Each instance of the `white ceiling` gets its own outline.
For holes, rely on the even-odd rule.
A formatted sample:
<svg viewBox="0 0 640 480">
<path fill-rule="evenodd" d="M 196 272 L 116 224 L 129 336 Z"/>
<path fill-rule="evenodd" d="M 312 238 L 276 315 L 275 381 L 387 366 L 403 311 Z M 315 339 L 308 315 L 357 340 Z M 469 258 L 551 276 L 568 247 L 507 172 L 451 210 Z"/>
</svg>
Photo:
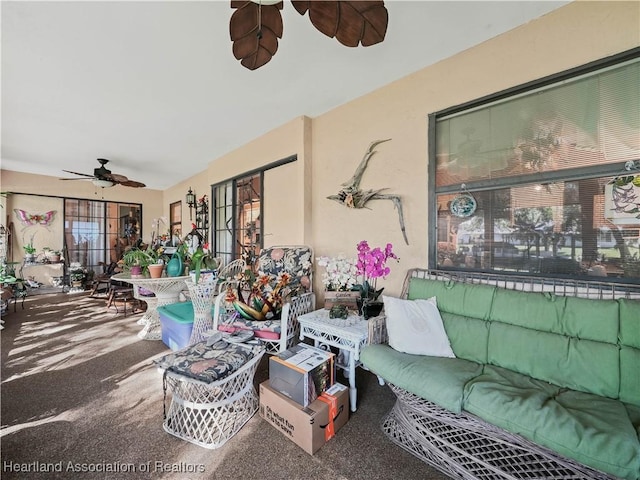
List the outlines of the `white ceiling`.
<svg viewBox="0 0 640 480">
<path fill-rule="evenodd" d="M 2 2 L 2 169 L 68 178 L 63 169 L 92 174 L 97 158 L 109 158 L 111 171 L 145 183 L 151 188 L 164 189 L 205 169 L 211 161 L 299 115 L 317 116 L 339 105 L 540 16 L 569 2 L 533 1 L 506 2 L 466 1 L 386 1 L 390 21 L 384 42 L 372 47 L 348 48 L 320 33 L 285 0 L 283 10 L 284 36 L 272 61 L 254 72 L 246 69 L 232 56 L 228 25 L 232 11 L 228 1 L 112 2 Z"/>
</svg>

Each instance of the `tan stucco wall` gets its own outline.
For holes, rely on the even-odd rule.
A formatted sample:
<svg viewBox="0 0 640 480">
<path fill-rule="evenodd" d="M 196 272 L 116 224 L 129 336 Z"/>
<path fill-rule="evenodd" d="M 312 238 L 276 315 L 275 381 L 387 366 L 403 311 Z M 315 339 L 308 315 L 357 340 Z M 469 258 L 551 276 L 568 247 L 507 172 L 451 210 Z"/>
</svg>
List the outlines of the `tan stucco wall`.
<svg viewBox="0 0 640 480">
<path fill-rule="evenodd" d="M 376 246 L 391 242 L 401 259 L 387 279 L 381 283 L 389 294 L 399 294 L 404 274 L 408 268 L 427 265 L 427 118 L 428 114 L 640 46 L 640 3 L 577 1 L 513 30 L 413 74 L 315 118 L 299 117 L 270 131 L 222 157 L 212 160 L 207 170 L 161 193 L 148 192 L 149 197 L 134 200 L 132 196 L 144 194 L 133 189 L 105 189 L 105 195 L 125 194 L 127 201 L 143 202 L 146 229 L 151 218 L 168 214 L 169 203 L 182 199 L 190 185 L 199 196 L 209 192 L 211 185 L 293 155 L 299 156 L 295 163 L 274 170 L 265 176 L 265 231 L 272 234 L 265 237 L 265 245 L 305 243 L 314 247 L 316 255 L 355 254 L 355 245 L 364 238 Z M 370 142 L 382 138 L 393 139 L 379 146 L 363 178 L 361 188 L 388 188 L 387 192 L 402 195 L 409 245 L 404 244 L 393 205 L 387 201 L 372 201 L 369 209 L 351 210 L 325 198 L 339 190 L 340 184 L 350 178 Z M 5 180 L 3 171 L 3 190 L 19 190 Z M 90 186 L 83 194 L 90 199 L 95 195 Z M 320 275 L 316 275 L 315 288 L 321 291 Z M 188 210 L 183 203 L 183 218 L 188 220 Z"/>
</svg>

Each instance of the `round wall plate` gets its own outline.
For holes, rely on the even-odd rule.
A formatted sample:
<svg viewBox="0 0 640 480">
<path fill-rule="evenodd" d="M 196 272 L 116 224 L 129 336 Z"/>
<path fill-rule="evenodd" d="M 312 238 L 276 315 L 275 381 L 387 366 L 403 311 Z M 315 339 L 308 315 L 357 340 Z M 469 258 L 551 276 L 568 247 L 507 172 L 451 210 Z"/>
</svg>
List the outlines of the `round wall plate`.
<svg viewBox="0 0 640 480">
<path fill-rule="evenodd" d="M 458 217 L 462 217 L 462 218 L 471 216 L 475 212 L 477 207 L 477 203 L 475 199 L 472 195 L 468 194 L 460 194 L 453 199 L 450 204 L 450 210 L 452 214 Z"/>
</svg>

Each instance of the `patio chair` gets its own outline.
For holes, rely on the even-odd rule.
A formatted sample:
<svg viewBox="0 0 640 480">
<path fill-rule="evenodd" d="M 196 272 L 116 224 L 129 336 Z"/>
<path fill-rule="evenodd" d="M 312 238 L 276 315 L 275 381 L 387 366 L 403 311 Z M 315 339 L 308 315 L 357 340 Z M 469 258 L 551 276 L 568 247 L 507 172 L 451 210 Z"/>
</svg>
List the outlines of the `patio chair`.
<svg viewBox="0 0 640 480">
<path fill-rule="evenodd" d="M 215 302 L 213 316 L 213 329 L 231 332 L 238 330 L 252 330 L 254 334 L 262 343 L 269 354 L 275 354 L 286 350 L 298 342 L 300 330 L 298 319 L 299 315 L 313 311 L 315 307 L 315 295 L 312 290 L 313 252 L 312 247 L 300 245 L 288 245 L 286 246 L 275 246 L 262 250 L 259 255 L 257 263 L 257 271 L 261 274 L 277 275 L 282 272 L 287 272 L 293 277 L 300 287 L 297 293 L 284 303 L 280 320 L 253 321 L 237 318 L 232 305 L 225 301 L 225 295 L 219 294 Z"/>
<path fill-rule="evenodd" d="M 108 265 L 104 262 L 99 262 L 103 269 L 103 272 L 94 276 L 92 283 L 90 295 L 91 298 L 97 298 L 96 296 L 101 293 L 105 296 L 109 296 L 112 285 L 111 277 L 115 274 L 118 267 L 117 262 L 112 262 Z"/>
</svg>

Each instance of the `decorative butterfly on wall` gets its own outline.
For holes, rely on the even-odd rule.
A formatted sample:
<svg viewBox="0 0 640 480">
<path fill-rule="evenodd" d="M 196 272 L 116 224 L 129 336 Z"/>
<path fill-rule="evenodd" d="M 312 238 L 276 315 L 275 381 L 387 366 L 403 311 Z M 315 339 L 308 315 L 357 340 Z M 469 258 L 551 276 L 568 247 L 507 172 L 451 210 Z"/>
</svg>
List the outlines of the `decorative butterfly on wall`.
<svg viewBox="0 0 640 480">
<path fill-rule="evenodd" d="M 38 225 L 49 226 L 52 222 L 57 211 L 50 211 L 43 214 L 31 214 L 21 209 L 16 208 L 14 211 L 16 215 L 26 229 L 26 227 Z"/>
<path fill-rule="evenodd" d="M 383 0 L 367 1 L 325 1 L 291 0 L 292 5 L 301 16 L 308 12 L 310 21 L 317 30 L 330 37 L 335 38 L 342 44 L 349 47 L 368 46 L 382 42 L 385 38 L 388 21 L 388 13 Z M 233 55 L 243 66 L 251 70 L 257 69 L 270 61 L 277 51 L 279 39 L 283 38 L 283 25 L 281 13 L 283 2 L 276 0 L 231 0 L 231 7 L 234 11 L 230 21 L 230 36 L 233 43 Z"/>
</svg>

